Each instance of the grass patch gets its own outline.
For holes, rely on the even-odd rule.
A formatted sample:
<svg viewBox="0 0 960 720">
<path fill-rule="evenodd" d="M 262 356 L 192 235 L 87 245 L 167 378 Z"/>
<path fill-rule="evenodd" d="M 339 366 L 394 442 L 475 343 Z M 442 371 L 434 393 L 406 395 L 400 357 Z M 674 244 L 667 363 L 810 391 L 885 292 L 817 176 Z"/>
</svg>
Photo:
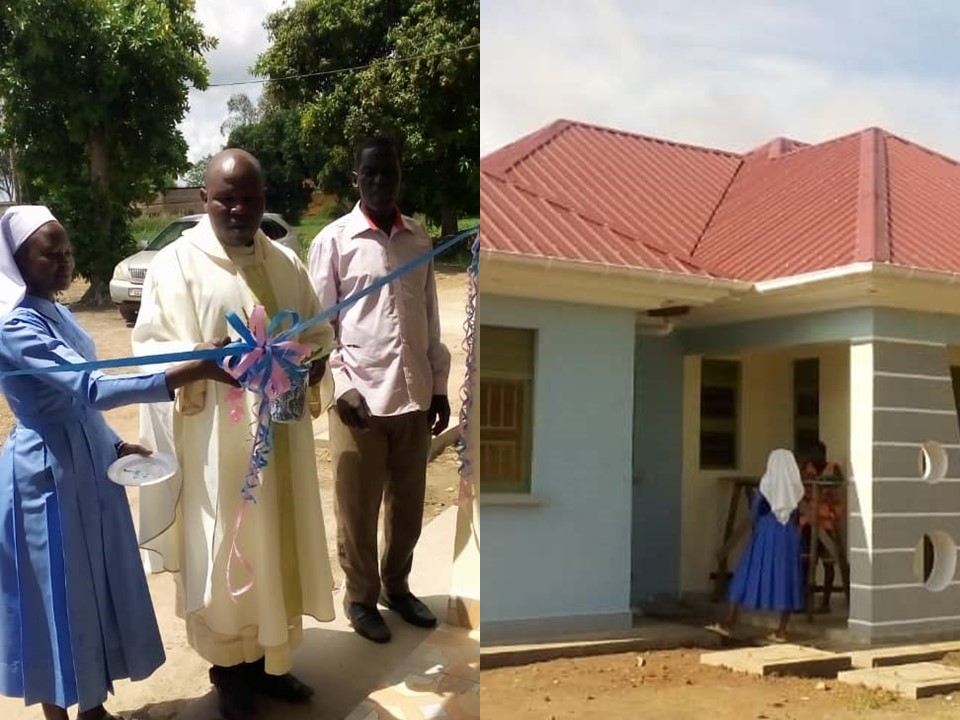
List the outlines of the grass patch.
<svg viewBox="0 0 960 720">
<path fill-rule="evenodd" d="M 320 231 L 343 214 L 341 210 L 334 206 L 317 215 L 302 217 L 297 225 L 293 226 L 299 238 L 301 250 L 301 258 L 305 260 L 310 244 Z M 136 217 L 131 223 L 131 233 L 138 246 L 141 247 L 154 237 L 168 224 L 179 217 L 175 215 L 157 215 Z M 470 259 L 469 241 L 466 241 L 437 257 L 437 261 L 444 264 L 465 268 L 469 265 Z M 461 231 L 475 226 L 480 222 L 478 217 L 459 219 L 458 227 Z M 417 217 L 433 238 L 439 238 L 439 227 L 424 223 L 424 218 Z"/>
<path fill-rule="evenodd" d="M 162 215 L 148 216 L 144 215 L 136 218 L 131 222 L 130 227 L 131 233 L 138 247 L 141 247 L 154 237 L 168 224 L 180 216 L 174 215 Z"/>
<path fill-rule="evenodd" d="M 307 252 L 312 241 L 321 230 L 344 213 L 336 207 L 331 207 L 325 212 L 315 216 L 304 216 L 295 228 L 299 237 L 301 248 L 301 257 L 305 260 Z M 469 241 L 465 241 L 436 257 L 437 261 L 445 265 L 450 265 L 465 269 L 470 264 L 470 254 Z M 414 216 L 435 240 L 439 238 L 440 228 L 426 222 L 424 216 Z M 458 225 L 460 231 L 479 225 L 479 218 L 475 217 L 459 219 Z"/>
<path fill-rule="evenodd" d="M 877 690 L 873 691 L 864 691 L 854 696 L 850 702 L 850 709 L 855 712 L 864 713 L 882 709 L 898 701 L 898 696 L 893 692 L 882 690 Z"/>
<path fill-rule="evenodd" d="M 437 262 L 465 269 L 469 266 L 471 259 L 471 248 L 473 235 L 445 252 L 437 256 Z M 479 225 L 479 218 L 473 217 L 471 218 L 463 218 L 458 221 L 458 230 L 462 231 Z"/>
</svg>

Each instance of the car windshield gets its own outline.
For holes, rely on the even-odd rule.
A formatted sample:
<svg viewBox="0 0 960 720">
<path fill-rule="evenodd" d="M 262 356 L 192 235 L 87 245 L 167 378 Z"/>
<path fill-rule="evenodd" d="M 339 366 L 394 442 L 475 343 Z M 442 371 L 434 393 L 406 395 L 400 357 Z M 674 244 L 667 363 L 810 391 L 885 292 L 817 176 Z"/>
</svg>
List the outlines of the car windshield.
<svg viewBox="0 0 960 720">
<path fill-rule="evenodd" d="M 181 220 L 172 223 L 166 227 L 152 240 L 148 244 L 145 249 L 152 251 L 158 251 L 175 241 L 187 230 L 195 226 L 198 221 L 194 220 Z"/>
</svg>

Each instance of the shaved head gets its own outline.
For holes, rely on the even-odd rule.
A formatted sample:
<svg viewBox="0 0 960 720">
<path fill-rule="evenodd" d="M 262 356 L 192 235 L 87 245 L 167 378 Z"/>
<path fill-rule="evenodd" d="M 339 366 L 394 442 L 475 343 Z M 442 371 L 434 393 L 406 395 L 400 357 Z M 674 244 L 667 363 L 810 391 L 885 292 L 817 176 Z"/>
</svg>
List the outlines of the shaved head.
<svg viewBox="0 0 960 720">
<path fill-rule="evenodd" d="M 265 209 L 265 197 L 264 176 L 260 164 L 254 156 L 243 150 L 234 148 L 222 151 L 211 159 L 206 169 L 204 187 L 200 191 L 213 230 L 222 244 L 228 246 L 248 246 L 253 244 Z"/>
<path fill-rule="evenodd" d="M 223 175 L 231 176 L 244 173 L 253 173 L 262 185 L 264 181 L 264 175 L 259 161 L 251 154 L 243 149 L 231 148 L 222 151 L 213 157 L 208 163 L 204 178 L 204 185 L 209 186 L 211 179 L 216 180 Z"/>
</svg>

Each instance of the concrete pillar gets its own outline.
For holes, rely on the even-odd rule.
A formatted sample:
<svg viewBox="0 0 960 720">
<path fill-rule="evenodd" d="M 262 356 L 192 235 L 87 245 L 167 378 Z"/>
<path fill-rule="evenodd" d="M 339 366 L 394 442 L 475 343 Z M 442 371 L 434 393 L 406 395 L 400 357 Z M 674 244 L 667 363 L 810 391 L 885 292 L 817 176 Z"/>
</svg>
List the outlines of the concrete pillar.
<svg viewBox="0 0 960 720">
<path fill-rule="evenodd" d="M 871 338 L 850 344 L 850 460 L 852 475 L 848 491 L 848 543 L 851 574 L 851 600 L 849 624 L 852 633 L 870 642 L 892 639 L 960 636 L 960 584 L 957 573 L 957 543 L 960 537 L 960 437 L 946 348 L 942 345 L 892 339 Z"/>
</svg>

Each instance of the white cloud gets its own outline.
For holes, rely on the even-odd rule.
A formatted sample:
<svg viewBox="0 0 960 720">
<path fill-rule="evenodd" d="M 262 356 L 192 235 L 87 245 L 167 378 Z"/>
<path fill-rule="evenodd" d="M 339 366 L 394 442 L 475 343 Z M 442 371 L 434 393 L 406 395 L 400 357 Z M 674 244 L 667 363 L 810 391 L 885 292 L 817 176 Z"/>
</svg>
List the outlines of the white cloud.
<svg viewBox="0 0 960 720">
<path fill-rule="evenodd" d="M 242 4 L 229 0 L 196 0 L 197 16 L 207 33 L 218 38 L 218 47 L 207 55 L 211 83 L 234 82 L 254 79 L 249 70 L 259 54 L 268 48 L 268 35 L 262 24 L 268 14 L 290 3 L 284 0 L 245 0 Z M 220 127 L 227 115 L 226 102 L 232 94 L 242 92 L 248 94 L 255 102 L 261 94 L 261 84 L 211 88 L 203 92 L 190 90 L 190 109 L 180 127 L 189 145 L 189 160 L 194 161 L 221 148 L 226 139 L 220 133 Z"/>
<path fill-rule="evenodd" d="M 876 125 L 960 158 L 960 102 L 951 77 L 960 61 L 952 39 L 960 25 L 960 11 L 927 0 L 906 6 L 889 0 L 848 0 L 793 2 L 678 0 L 665 4 L 651 0 L 600 0 L 592 4 L 553 0 L 484 0 L 481 64 L 481 155 L 560 117 L 598 123 L 671 139 L 734 150 L 746 150 L 781 134 L 813 142 Z"/>
</svg>

